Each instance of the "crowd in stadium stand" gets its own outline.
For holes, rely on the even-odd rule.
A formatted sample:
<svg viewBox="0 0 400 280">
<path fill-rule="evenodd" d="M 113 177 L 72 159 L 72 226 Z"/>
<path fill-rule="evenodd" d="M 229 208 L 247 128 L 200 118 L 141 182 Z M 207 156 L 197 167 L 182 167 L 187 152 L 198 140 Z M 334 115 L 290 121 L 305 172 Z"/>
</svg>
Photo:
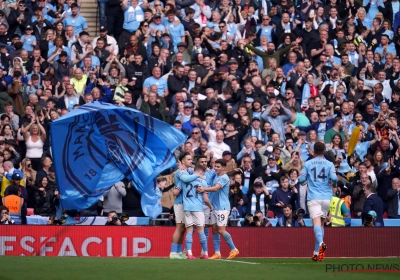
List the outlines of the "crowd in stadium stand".
<svg viewBox="0 0 400 280">
<path fill-rule="evenodd" d="M 98 0 L 100 29 L 92 31 L 82 14 L 82 0 L 0 0 L 0 156 L 1 196 L 4 203 L 8 195 L 19 196 L 22 209 L 33 208 L 36 215 L 51 216 L 55 214 L 59 199 L 50 149 L 49 124 L 77 107 L 96 100 L 137 109 L 153 117 L 169 123 L 187 135 L 189 139 L 174 153 L 191 152 L 195 162 L 201 156 L 205 156 L 211 169 L 216 159 L 225 158 L 231 180 L 230 197 L 233 218 L 246 218 L 245 223 L 252 223 L 248 214 L 282 218 L 288 204 L 295 213 L 299 208 L 306 209 L 307 186 L 299 183 L 298 178 L 305 161 L 313 158 L 313 144 L 323 140 L 327 146 L 325 158 L 333 162 L 340 179 L 336 193 L 354 218 L 365 217 L 366 186 L 372 184 L 371 194 L 376 194 L 383 206 L 375 219 L 400 218 L 400 126 L 400 2 L 396 0 L 280 0 L 157 0 L 153 2 L 133 0 Z M 124 182 L 117 184 L 103 201 L 84 212 L 88 215 L 100 215 L 99 206 L 103 207 L 105 216 L 110 211 L 125 212 L 132 216 L 143 216 L 140 206 L 140 196 L 134 187 Z M 350 140 L 356 126 L 361 130 L 352 154 L 348 155 Z M 172 198 L 162 205 L 167 209 L 174 203 Z M 170 195 L 173 183 L 162 191 Z"/>
</svg>

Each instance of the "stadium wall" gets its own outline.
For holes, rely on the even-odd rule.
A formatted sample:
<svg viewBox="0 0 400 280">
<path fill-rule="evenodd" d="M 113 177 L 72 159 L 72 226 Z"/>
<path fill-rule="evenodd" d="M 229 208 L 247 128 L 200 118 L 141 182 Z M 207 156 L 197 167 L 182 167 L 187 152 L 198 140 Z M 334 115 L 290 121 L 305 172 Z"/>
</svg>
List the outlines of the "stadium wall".
<svg viewBox="0 0 400 280">
<path fill-rule="evenodd" d="M 12 226 L 0 226 L 0 255 L 27 256 L 79 256 L 102 257 L 167 257 L 169 254 L 171 239 L 174 227 L 140 226 L 48 226 Z M 253 258 L 311 257 L 314 240 L 312 228 L 229 228 L 235 244 L 240 251 L 240 257 Z M 325 230 L 325 241 L 328 246 L 326 257 L 383 257 L 400 255 L 400 228 L 329 228 Z M 200 247 L 197 234 L 194 234 L 193 251 L 195 255 L 199 255 Z M 228 256 L 228 247 L 222 239 L 221 246 L 223 256 Z M 209 242 L 210 253 L 213 253 L 212 240 L 210 235 Z"/>
</svg>

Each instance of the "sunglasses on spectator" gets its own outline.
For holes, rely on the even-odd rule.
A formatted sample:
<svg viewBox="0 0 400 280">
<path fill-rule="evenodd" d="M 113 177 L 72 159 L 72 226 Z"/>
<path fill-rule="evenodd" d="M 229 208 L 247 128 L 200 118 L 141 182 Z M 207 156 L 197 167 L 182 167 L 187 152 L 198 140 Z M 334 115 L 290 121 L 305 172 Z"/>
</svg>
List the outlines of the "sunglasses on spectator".
<svg viewBox="0 0 400 280">
<path fill-rule="evenodd" d="M 150 25 L 147 24 L 142 26 L 147 27 Z"/>
<path fill-rule="evenodd" d="M 321 113 L 320 117 L 327 117 L 327 115 L 325 114 L 322 115 Z"/>
<path fill-rule="evenodd" d="M 19 4 L 20 7 L 25 7 L 27 5 L 23 4 Z"/>
<path fill-rule="evenodd" d="M 30 167 L 33 165 L 29 164 L 26 166 L 30 168 Z"/>
</svg>

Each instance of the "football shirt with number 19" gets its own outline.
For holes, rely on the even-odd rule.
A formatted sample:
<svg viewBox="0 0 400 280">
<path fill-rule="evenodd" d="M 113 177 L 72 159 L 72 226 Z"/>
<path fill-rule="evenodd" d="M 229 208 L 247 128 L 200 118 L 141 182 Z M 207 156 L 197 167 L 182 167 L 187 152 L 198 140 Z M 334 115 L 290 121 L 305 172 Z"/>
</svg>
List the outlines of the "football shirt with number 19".
<svg viewBox="0 0 400 280">
<path fill-rule="evenodd" d="M 214 180 L 213 184 L 214 186 L 218 184 L 219 184 L 223 187 L 217 192 L 214 192 L 210 193 L 210 201 L 215 211 L 216 210 L 226 210 L 230 211 L 229 192 L 230 181 L 228 176 L 225 174 L 221 176 L 217 176 Z"/>
<path fill-rule="evenodd" d="M 303 182 L 307 180 L 308 185 L 308 189 L 307 200 L 330 200 L 332 197 L 332 190 L 329 182 L 331 179 L 335 185 L 337 180 L 336 172 L 333 163 L 323 158 L 317 157 L 313 159 L 306 162 L 305 163 L 300 176 L 300 182 Z"/>
</svg>

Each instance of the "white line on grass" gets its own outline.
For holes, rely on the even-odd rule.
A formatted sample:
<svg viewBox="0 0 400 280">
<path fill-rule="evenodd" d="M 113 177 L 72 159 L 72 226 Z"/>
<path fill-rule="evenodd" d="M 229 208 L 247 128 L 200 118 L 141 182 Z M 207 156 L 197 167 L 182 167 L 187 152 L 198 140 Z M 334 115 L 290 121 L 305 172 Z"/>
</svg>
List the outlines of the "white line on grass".
<svg viewBox="0 0 400 280">
<path fill-rule="evenodd" d="M 217 259 L 217 261 L 220 261 L 233 262 L 246 264 L 257 265 L 255 264 L 259 264 L 261 263 L 247 262 L 243 261 L 227 260 L 221 259 Z"/>
</svg>

